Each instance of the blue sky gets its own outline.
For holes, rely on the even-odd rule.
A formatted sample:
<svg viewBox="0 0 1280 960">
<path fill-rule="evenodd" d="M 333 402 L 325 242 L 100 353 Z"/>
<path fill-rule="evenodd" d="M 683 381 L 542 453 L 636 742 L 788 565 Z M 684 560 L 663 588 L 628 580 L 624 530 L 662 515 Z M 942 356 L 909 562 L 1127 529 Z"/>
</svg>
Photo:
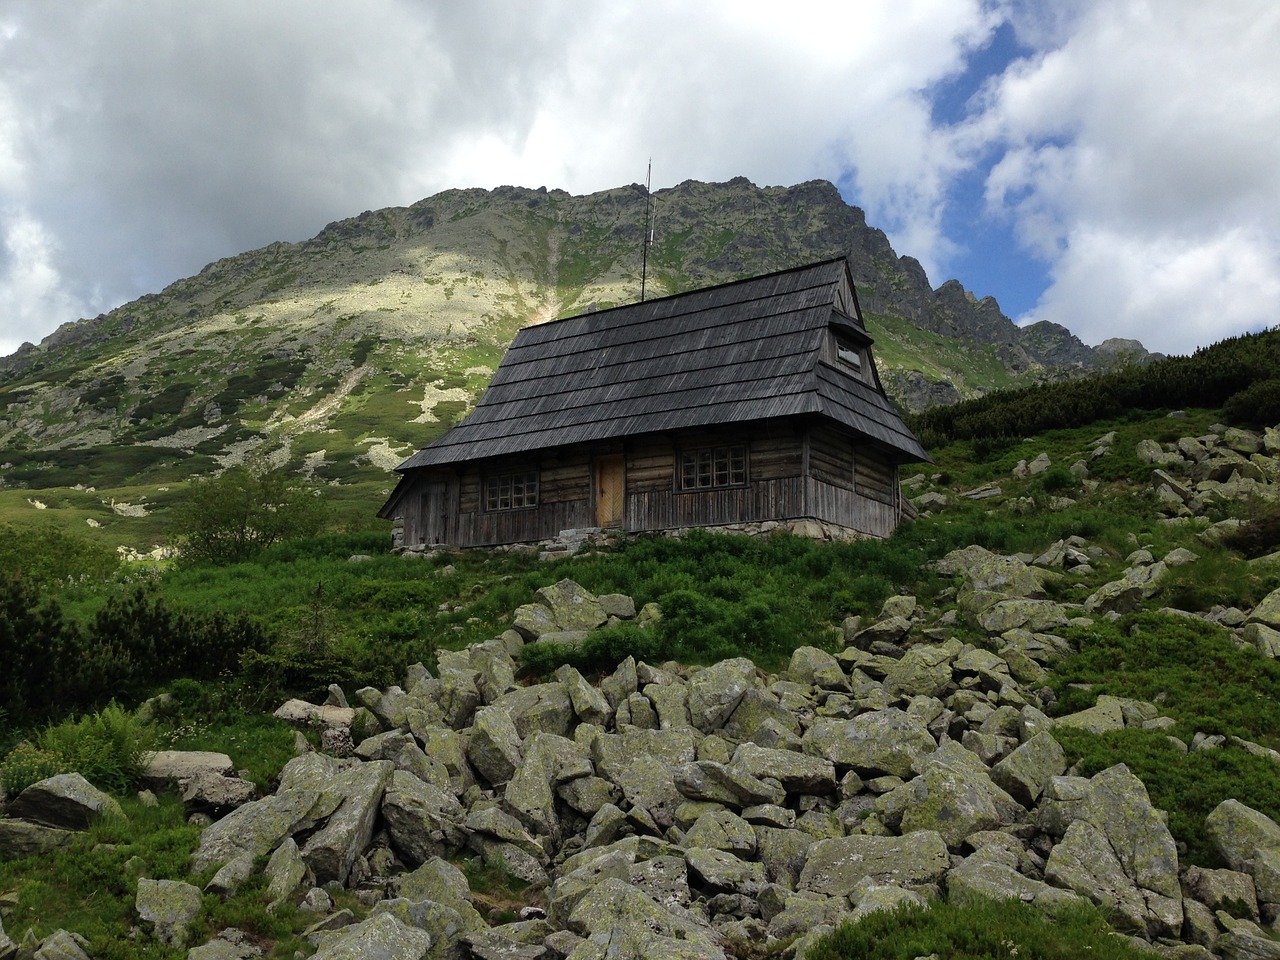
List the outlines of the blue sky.
<svg viewBox="0 0 1280 960">
<path fill-rule="evenodd" d="M 219 0 L 7 0 L 0 8 L 0 354 L 194 273 L 211 261 L 280 240 L 304 240 L 332 221 L 461 186 L 544 185 L 585 193 L 643 180 L 645 158 L 654 158 L 654 186 L 744 176 L 762 186 L 827 178 L 905 253 L 921 261 L 935 287 L 954 277 L 980 296 L 992 295 L 1016 323 L 1053 319 L 1092 345 L 1111 337 L 1137 338 L 1156 351 L 1186 352 L 1229 335 L 1274 324 L 1280 282 L 1280 5 L 1272 0 L 794 0 L 784 11 L 761 0 L 650 0 L 644 4 L 587 0 L 365 0 Z"/>
</svg>

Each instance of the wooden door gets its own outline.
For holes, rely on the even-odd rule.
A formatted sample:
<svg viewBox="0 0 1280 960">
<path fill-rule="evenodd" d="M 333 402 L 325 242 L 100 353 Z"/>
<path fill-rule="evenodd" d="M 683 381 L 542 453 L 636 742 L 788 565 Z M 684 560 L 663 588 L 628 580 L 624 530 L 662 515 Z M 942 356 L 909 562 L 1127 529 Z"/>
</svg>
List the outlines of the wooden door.
<svg viewBox="0 0 1280 960">
<path fill-rule="evenodd" d="M 425 483 L 422 504 L 423 542 L 429 544 L 448 543 L 448 517 L 447 483 L 443 480 L 430 480 Z"/>
<path fill-rule="evenodd" d="M 603 528 L 620 527 L 623 521 L 625 497 L 625 461 L 622 454 L 598 456 L 595 462 L 596 525 Z"/>
</svg>

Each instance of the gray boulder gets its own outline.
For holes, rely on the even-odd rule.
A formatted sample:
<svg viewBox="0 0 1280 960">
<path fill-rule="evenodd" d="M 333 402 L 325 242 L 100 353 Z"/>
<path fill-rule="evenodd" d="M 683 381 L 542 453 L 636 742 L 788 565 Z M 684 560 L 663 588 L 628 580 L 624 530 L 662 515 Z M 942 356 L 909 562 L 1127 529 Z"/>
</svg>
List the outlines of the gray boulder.
<svg viewBox="0 0 1280 960">
<path fill-rule="evenodd" d="M 284 904 L 293 902 L 295 897 L 299 896 L 315 884 L 314 877 L 302 858 L 300 850 L 293 838 L 286 838 L 272 854 L 263 873 L 268 881 L 267 896 L 268 900 L 268 912 L 273 912 Z"/>
<path fill-rule="evenodd" d="M 705 733 L 710 733 L 724 726 L 739 704 L 746 692 L 757 685 L 755 664 L 745 657 L 723 661 L 697 671 L 689 679 L 689 711 L 693 726 Z"/>
<path fill-rule="evenodd" d="M 939 883 L 950 866 L 947 846 L 941 835 L 932 831 L 922 831 L 901 836 L 872 836 L 856 835 L 820 840 L 812 845 L 798 883 L 798 889 L 845 898 L 867 877 L 881 883 L 910 888 Z"/>
<path fill-rule="evenodd" d="M 991 779 L 1017 801 L 1029 809 L 1035 804 L 1051 777 L 1061 775 L 1066 769 L 1065 755 L 1061 747 L 1048 732 L 1032 737 L 995 765 L 991 771 Z"/>
<path fill-rule="evenodd" d="M 1249 874 L 1254 878 L 1259 901 L 1265 905 L 1280 905 L 1280 826 L 1266 816 L 1234 799 L 1230 799 L 1221 803 L 1206 819 L 1206 831 L 1219 853 L 1232 869 Z"/>
<path fill-rule="evenodd" d="M 323 827 L 309 838 L 300 853 L 320 884 L 332 881 L 344 884 L 356 860 L 370 843 L 385 790 L 392 779 L 395 768 L 388 760 L 355 764 L 338 776 L 333 786 L 342 793 L 342 799 Z"/>
<path fill-rule="evenodd" d="M 409 925 L 390 912 L 375 913 L 364 921 L 346 927 L 328 936 L 323 940 L 314 956 L 318 960 L 404 960 L 426 960 L 436 943 L 427 931 Z"/>
<path fill-rule="evenodd" d="M 838 768 L 853 768 L 860 774 L 888 774 L 906 778 L 912 775 L 915 764 L 936 749 L 936 742 L 923 722 L 894 707 L 862 714 L 850 720 L 819 717 L 802 736 L 803 753 L 830 761 Z"/>
<path fill-rule="evenodd" d="M 236 772 L 231 758 L 223 753 L 208 751 L 192 751 L 165 750 L 149 753 L 142 780 L 145 787 L 155 790 L 162 789 L 201 774 L 209 774 L 220 777 L 234 776 Z"/>
<path fill-rule="evenodd" d="M 1145 787 L 1123 764 L 1105 770 L 1090 780 L 1061 842 L 1054 847 L 1044 870 L 1047 882 L 1073 890 L 1098 904 L 1113 905 L 1132 927 L 1150 937 L 1178 935 L 1183 917 L 1176 846 L 1162 815 L 1151 806 Z"/>
<path fill-rule="evenodd" d="M 465 812 L 454 794 L 427 783 L 401 770 L 395 770 L 382 797 L 381 814 L 393 847 L 408 864 L 416 866 L 438 856 L 447 856 L 459 850 L 465 844 L 465 836 L 460 826 Z"/>
<path fill-rule="evenodd" d="M 200 914 L 202 907 L 202 895 L 199 888 L 182 882 L 167 880 L 154 880 L 143 878 L 138 881 L 135 903 L 135 908 L 142 922 L 151 924 L 157 937 L 164 943 L 177 947 L 184 946 L 188 934 L 186 929 Z"/>
<path fill-rule="evenodd" d="M 16 860 L 39 855 L 48 854 L 68 846 L 73 843 L 77 835 L 76 831 L 48 827 L 22 820 L 0 817 L 0 860 Z"/>
<path fill-rule="evenodd" d="M 973 753 L 953 741 L 946 741 L 935 752 L 920 760 L 920 775 L 896 790 L 893 794 L 902 794 L 901 829 L 903 833 L 930 832 L 941 836 L 949 847 L 956 848 L 970 834 L 1009 825 L 1021 816 L 1021 808 L 1012 798 L 992 782 L 985 766 Z"/>
<path fill-rule="evenodd" d="M 73 772 L 59 775 L 40 781 L 24 789 L 9 806 L 7 816 L 58 829 L 85 830 L 101 816 L 124 816 L 119 804 L 114 798 L 93 786 L 81 774 Z"/>
</svg>

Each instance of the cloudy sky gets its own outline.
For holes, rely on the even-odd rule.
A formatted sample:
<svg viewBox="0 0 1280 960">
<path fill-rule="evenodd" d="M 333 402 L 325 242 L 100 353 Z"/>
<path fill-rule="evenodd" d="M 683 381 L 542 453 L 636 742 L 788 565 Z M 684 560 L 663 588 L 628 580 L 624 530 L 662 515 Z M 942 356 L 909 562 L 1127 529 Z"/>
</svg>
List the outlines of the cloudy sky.
<svg viewBox="0 0 1280 960">
<path fill-rule="evenodd" d="M 328 222 L 461 186 L 544 185 L 584 193 L 640 181 L 652 156 L 655 187 L 744 176 L 761 186 L 827 178 L 904 252 L 921 260 L 935 286 L 954 276 L 980 296 L 993 295 L 1017 322 L 1054 319 L 1093 345 L 1109 337 L 1136 337 L 1152 349 L 1179 353 L 1280 319 L 1280 4 L 1273 0 L 886 0 L 768 3 L 752 0 L 360 0 L 0 0 L 0 356 L 81 316 L 92 316 L 200 270 L 207 262 L 273 242 L 311 237 Z"/>
</svg>

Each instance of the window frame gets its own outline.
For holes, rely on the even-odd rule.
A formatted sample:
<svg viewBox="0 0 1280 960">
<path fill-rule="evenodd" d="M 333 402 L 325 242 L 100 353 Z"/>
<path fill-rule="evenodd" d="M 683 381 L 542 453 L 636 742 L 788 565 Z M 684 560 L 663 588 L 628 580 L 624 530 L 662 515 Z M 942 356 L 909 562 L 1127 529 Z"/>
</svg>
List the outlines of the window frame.
<svg viewBox="0 0 1280 960">
<path fill-rule="evenodd" d="M 679 449 L 675 473 L 675 486 L 678 493 L 696 493 L 704 491 L 747 487 L 749 480 L 749 454 L 748 445 L 745 441 Z"/>
<path fill-rule="evenodd" d="M 485 512 L 507 512 L 518 510 L 538 508 L 540 501 L 540 472 L 535 468 L 520 470 L 510 470 L 499 473 L 488 474 L 484 476 L 482 488 L 484 508 Z"/>
</svg>

